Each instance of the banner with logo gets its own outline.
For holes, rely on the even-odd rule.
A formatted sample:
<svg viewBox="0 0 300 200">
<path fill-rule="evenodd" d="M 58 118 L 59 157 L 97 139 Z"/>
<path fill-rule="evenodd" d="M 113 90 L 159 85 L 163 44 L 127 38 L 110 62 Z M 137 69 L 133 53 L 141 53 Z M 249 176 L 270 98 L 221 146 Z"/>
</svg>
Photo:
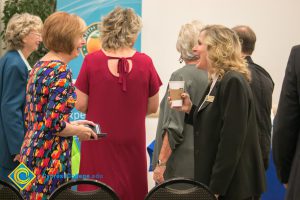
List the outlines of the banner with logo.
<svg viewBox="0 0 300 200">
<path fill-rule="evenodd" d="M 75 81 L 78 75 L 85 55 L 92 52 L 96 51 L 101 48 L 101 43 L 99 37 L 99 29 L 98 25 L 102 17 L 106 15 L 116 7 L 118 6 L 123 7 L 129 7 L 134 9 L 137 14 L 141 16 L 142 0 L 83 0 L 57 0 L 57 11 L 62 11 L 78 15 L 79 16 L 84 19 L 88 27 L 84 35 L 86 41 L 86 45 L 82 48 L 80 56 L 70 62 L 68 66 L 72 69 L 73 75 L 73 81 Z M 80 144 L 78 138 L 74 138 L 72 152 L 72 174 L 75 175 L 77 174 L 79 169 L 80 155 Z M 71 115 L 71 121 L 85 119 L 85 114 L 81 113 L 74 109 Z M 139 51 L 141 50 L 141 37 L 140 34 L 135 44 L 134 48 Z"/>
</svg>

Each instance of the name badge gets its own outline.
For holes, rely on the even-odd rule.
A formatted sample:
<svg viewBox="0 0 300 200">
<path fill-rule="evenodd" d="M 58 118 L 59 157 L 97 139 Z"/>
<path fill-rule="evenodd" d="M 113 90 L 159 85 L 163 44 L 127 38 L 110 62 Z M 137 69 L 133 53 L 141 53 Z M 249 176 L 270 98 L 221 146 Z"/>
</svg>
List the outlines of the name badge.
<svg viewBox="0 0 300 200">
<path fill-rule="evenodd" d="M 211 104 L 214 100 L 215 96 L 213 96 L 207 95 L 206 97 L 206 101 L 209 102 L 211 102 Z"/>
</svg>

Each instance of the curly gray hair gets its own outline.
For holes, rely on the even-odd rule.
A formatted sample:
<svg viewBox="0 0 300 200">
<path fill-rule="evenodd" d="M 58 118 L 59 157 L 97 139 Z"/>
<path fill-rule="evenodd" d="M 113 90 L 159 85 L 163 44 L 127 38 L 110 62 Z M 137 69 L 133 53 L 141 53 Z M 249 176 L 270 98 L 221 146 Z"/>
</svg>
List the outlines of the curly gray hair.
<svg viewBox="0 0 300 200">
<path fill-rule="evenodd" d="M 23 14 L 14 14 L 12 18 L 9 20 L 5 33 L 4 39 L 6 43 L 7 48 L 10 50 L 18 50 L 23 48 L 24 47 L 23 38 L 28 35 L 31 31 L 35 30 L 41 32 L 41 31 L 43 24 L 41 19 L 37 16 L 26 13 L 21 13 Z"/>
</svg>

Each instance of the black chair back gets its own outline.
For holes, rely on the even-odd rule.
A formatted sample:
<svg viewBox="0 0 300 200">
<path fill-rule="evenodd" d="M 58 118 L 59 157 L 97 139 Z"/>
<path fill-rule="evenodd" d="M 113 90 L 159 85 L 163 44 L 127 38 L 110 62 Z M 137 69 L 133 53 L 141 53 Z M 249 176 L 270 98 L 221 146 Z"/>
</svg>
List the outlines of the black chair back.
<svg viewBox="0 0 300 200">
<path fill-rule="evenodd" d="M 0 199 L 11 200 L 23 200 L 23 198 L 18 189 L 11 183 L 1 180 L 0 181 Z"/>
<path fill-rule="evenodd" d="M 180 178 L 175 178 L 166 181 L 154 187 L 148 194 L 145 199 L 146 200 L 200 200 L 216 200 L 216 198 L 212 192 L 208 189 L 208 187 L 201 183 L 190 179 Z"/>
<path fill-rule="evenodd" d="M 72 180 L 59 186 L 51 195 L 48 200 L 101 200 L 119 200 L 118 196 L 117 195 L 113 190 L 112 188 L 101 182 L 95 180 L 87 179 L 80 179 L 76 180 Z M 97 189 L 96 190 L 88 191 L 82 191 L 72 190 L 71 187 L 73 186 L 77 186 L 80 185 L 92 185 L 97 187 Z"/>
</svg>

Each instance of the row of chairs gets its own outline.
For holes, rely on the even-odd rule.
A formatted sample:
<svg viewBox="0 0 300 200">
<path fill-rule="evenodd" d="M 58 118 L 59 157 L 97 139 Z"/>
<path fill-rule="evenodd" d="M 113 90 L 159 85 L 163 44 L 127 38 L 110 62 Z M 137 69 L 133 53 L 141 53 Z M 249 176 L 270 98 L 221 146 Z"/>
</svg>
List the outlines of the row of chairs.
<svg viewBox="0 0 300 200">
<path fill-rule="evenodd" d="M 208 200 L 216 200 L 215 196 L 209 190 L 206 186 L 196 181 L 188 179 L 180 178 L 174 178 L 166 181 L 154 187 L 148 194 L 144 200 Z M 72 180 L 68 182 L 63 184 L 55 190 L 49 198 L 49 200 L 63 200 L 67 199 L 86 200 L 119 200 L 118 196 L 115 193 L 112 188 L 101 182 L 95 180 L 85 179 L 78 179 L 76 180 Z M 11 200 L 24 200 L 18 189 L 12 184 L 0 180 L 0 199 Z M 96 186 L 98 189 L 91 191 L 86 192 L 82 192 L 75 190 L 70 189 L 74 186 L 77 186 L 82 184 L 86 184 Z"/>
</svg>

